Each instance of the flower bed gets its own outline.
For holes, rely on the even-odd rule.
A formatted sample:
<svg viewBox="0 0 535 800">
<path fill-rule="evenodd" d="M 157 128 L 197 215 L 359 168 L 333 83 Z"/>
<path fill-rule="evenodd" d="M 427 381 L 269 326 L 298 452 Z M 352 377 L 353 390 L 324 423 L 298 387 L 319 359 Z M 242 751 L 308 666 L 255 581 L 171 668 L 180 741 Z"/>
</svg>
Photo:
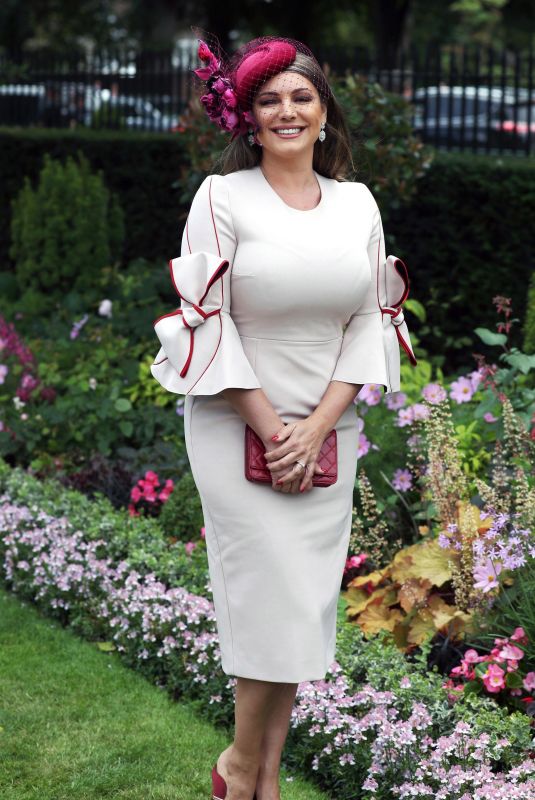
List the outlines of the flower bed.
<svg viewBox="0 0 535 800">
<path fill-rule="evenodd" d="M 20 470 L 10 470 L 0 462 L 0 556 L 0 572 L 7 586 L 107 650 L 116 649 L 124 661 L 173 694 L 195 702 L 215 722 L 232 725 L 235 679 L 222 673 L 213 606 L 210 599 L 161 578 L 174 574 L 171 563 L 200 556 L 201 545 L 187 555 L 182 541 L 165 547 L 156 519 L 138 520 L 103 503 L 92 504 L 74 492 L 58 492 L 57 487 L 47 488 Z M 454 800 L 510 798 L 529 799 L 535 795 L 535 765 L 529 718 L 517 712 L 509 714 L 485 697 L 468 696 L 452 703 L 439 675 L 426 672 L 424 662 L 408 661 L 396 648 L 379 638 L 364 642 L 356 627 L 340 622 L 338 660 L 334 661 L 325 680 L 300 683 L 292 716 L 285 761 L 312 774 L 341 800 L 354 800 L 357 791 L 362 798 L 416 797 Z M 144 552 L 140 555 L 140 539 L 124 533 L 127 525 L 144 525 Z M 198 562 L 191 574 L 207 569 Z"/>
</svg>

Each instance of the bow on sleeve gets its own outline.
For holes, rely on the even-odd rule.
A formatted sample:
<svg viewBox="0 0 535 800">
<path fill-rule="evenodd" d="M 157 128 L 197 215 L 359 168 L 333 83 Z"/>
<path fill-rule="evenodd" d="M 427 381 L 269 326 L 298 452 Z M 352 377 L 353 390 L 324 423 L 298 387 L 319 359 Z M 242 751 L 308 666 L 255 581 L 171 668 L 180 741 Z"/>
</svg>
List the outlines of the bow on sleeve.
<svg viewBox="0 0 535 800">
<path fill-rule="evenodd" d="M 153 325 L 161 347 L 151 367 L 151 374 L 169 391 L 182 394 L 214 394 L 229 386 L 256 388 L 260 385 L 243 350 L 240 338 L 229 312 L 229 302 L 225 298 L 224 277 L 229 267 L 229 261 L 213 254 L 200 251 L 178 257 L 169 261 L 171 281 L 181 301 L 180 308 L 156 318 Z"/>
<path fill-rule="evenodd" d="M 377 292 L 383 323 L 383 334 L 387 367 L 387 372 L 394 384 L 399 383 L 399 346 L 403 348 L 414 367 L 417 363 L 411 344 L 409 332 L 404 317 L 402 306 L 409 295 L 409 279 L 406 265 L 400 258 L 391 255 L 386 258 L 382 292 L 379 285 L 380 277 L 379 270 L 376 275 L 378 283 Z M 381 305 L 381 295 L 386 303 Z"/>
</svg>

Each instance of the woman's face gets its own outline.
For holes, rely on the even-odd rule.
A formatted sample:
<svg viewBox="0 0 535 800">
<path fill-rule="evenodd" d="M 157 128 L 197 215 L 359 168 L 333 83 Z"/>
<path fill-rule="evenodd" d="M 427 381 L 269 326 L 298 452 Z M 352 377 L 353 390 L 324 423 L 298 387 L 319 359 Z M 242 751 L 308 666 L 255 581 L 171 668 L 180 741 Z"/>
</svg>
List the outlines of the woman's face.
<svg viewBox="0 0 535 800">
<path fill-rule="evenodd" d="M 305 77 L 295 72 L 284 71 L 267 80 L 255 96 L 252 111 L 259 128 L 255 137 L 262 145 L 264 150 L 272 151 L 277 156 L 294 156 L 313 147 L 319 135 L 321 122 L 326 120 L 326 107 L 321 101 L 316 87 Z M 291 132 L 286 133 L 280 132 L 284 130 Z"/>
</svg>

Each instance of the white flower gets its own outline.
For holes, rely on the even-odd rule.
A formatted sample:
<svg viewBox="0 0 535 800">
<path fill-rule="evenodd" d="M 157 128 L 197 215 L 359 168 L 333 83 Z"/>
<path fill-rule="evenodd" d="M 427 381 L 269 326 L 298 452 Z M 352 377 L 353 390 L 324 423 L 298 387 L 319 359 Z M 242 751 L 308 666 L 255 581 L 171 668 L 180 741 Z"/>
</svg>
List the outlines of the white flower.
<svg viewBox="0 0 535 800">
<path fill-rule="evenodd" d="M 92 377 L 90 377 L 88 382 L 89 386 L 92 390 L 96 389 L 97 383 L 97 382 L 96 378 Z"/>
<path fill-rule="evenodd" d="M 108 299 L 105 299 L 100 302 L 98 313 L 102 316 L 105 316 L 111 319 L 112 313 L 112 301 Z"/>
</svg>

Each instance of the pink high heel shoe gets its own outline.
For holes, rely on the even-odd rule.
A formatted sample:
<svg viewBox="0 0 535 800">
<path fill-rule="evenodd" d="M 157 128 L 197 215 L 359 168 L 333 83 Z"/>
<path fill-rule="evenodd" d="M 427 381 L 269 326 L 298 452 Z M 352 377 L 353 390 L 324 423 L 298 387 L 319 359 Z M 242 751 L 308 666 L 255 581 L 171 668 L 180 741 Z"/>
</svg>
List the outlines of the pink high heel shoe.
<svg viewBox="0 0 535 800">
<path fill-rule="evenodd" d="M 227 792 L 227 786 L 225 780 L 217 771 L 217 761 L 212 768 L 212 800 L 225 800 Z M 252 800 L 257 800 L 256 791 Z"/>
</svg>

